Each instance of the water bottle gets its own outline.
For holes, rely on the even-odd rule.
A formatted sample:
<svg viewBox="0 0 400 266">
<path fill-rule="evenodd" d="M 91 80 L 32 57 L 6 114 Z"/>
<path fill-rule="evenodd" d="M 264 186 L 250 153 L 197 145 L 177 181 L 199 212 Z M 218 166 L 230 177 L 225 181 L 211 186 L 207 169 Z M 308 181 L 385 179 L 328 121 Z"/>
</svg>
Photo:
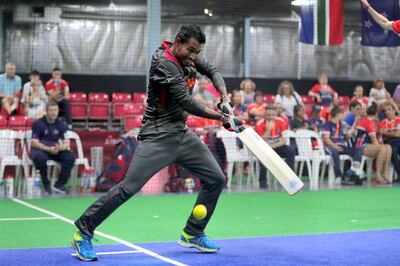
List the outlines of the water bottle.
<svg viewBox="0 0 400 266">
<path fill-rule="evenodd" d="M 90 192 L 95 192 L 96 184 L 96 174 L 95 169 L 91 168 L 87 170 L 89 171 L 89 180 L 90 188 Z"/>
<path fill-rule="evenodd" d="M 33 193 L 35 197 L 40 197 L 41 195 L 41 182 L 42 184 L 40 172 L 39 170 L 36 170 L 36 173 L 34 179 Z"/>
<path fill-rule="evenodd" d="M 81 192 L 88 192 L 90 189 L 90 184 L 89 173 L 89 169 L 85 169 L 84 168 L 83 173 L 81 181 Z"/>
<path fill-rule="evenodd" d="M 34 190 L 34 179 L 31 175 L 29 178 L 28 176 L 26 183 L 27 181 L 27 197 L 31 198 L 32 197 L 34 193 L 33 194 Z"/>
<path fill-rule="evenodd" d="M 14 196 L 14 178 L 10 177 L 12 176 L 7 176 L 5 179 L 5 196 L 11 198 Z"/>
</svg>

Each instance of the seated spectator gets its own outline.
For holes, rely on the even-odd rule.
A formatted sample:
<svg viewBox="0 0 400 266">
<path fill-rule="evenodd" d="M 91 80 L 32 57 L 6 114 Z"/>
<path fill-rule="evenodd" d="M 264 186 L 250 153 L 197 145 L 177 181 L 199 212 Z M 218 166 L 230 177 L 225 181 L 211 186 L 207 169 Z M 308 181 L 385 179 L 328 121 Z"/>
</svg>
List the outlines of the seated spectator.
<svg viewBox="0 0 400 266">
<path fill-rule="evenodd" d="M 52 79 L 45 84 L 45 88 L 49 97 L 49 100 L 52 100 L 58 103 L 59 108 L 61 109 L 64 117 L 68 126 L 68 128 L 72 128 L 72 121 L 70 108 L 69 95 L 69 85 L 66 81 L 62 79 L 62 73 L 61 69 L 56 67 L 52 72 Z"/>
<path fill-rule="evenodd" d="M 59 107 L 57 103 L 51 100 L 46 107 L 46 115 L 33 123 L 32 128 L 32 140 L 30 156 L 35 166 L 40 172 L 44 189 L 49 195 L 53 192 L 48 178 L 47 167 L 47 160 L 53 160 L 59 162 L 61 166 L 60 176 L 53 188 L 54 192 L 64 194 L 68 192 L 67 188 L 65 186 L 70 176 L 72 168 L 73 168 L 76 156 L 70 149 L 70 145 L 69 141 L 65 139 L 64 135 L 67 131 L 67 125 L 58 118 Z"/>
<path fill-rule="evenodd" d="M 271 106 L 267 106 L 265 113 L 265 118 L 257 122 L 254 129 L 278 154 L 280 156 L 285 159 L 286 163 L 294 170 L 295 158 L 295 149 L 291 146 L 287 145 L 287 139 L 282 137 L 282 133 L 286 130 L 283 123 L 281 119 L 276 119 L 276 113 L 275 109 Z M 267 188 L 266 168 L 260 162 L 260 171 L 259 176 L 260 188 Z"/>
<path fill-rule="evenodd" d="M 364 90 L 362 86 L 361 85 L 357 85 L 355 88 L 353 93 L 353 97 L 351 98 L 351 102 L 359 102 L 365 109 L 368 105 L 369 101 L 368 97 L 365 97 L 364 94 Z"/>
<path fill-rule="evenodd" d="M 30 118 L 34 120 L 38 119 L 44 116 L 46 113 L 47 96 L 45 92 L 41 90 L 43 89 L 43 88 L 41 80 L 33 80 L 35 81 L 31 81 L 31 86 L 32 92 L 29 93 L 24 100 L 26 104 L 25 110 L 27 114 L 28 118 Z"/>
<path fill-rule="evenodd" d="M 17 95 L 22 86 L 21 78 L 16 74 L 16 67 L 14 63 L 7 63 L 5 66 L 5 73 L 0 75 L 0 92 L 1 114 L 4 116 L 8 117 L 8 116 L 17 114 L 18 110 L 19 99 L 18 99 Z"/>
<path fill-rule="evenodd" d="M 362 181 L 360 178 L 360 167 L 363 153 L 363 149 L 358 149 L 354 147 L 347 147 L 347 140 L 352 136 L 345 132 L 348 132 L 342 122 L 343 118 L 343 113 L 339 107 L 334 107 L 331 111 L 331 120 L 326 122 L 323 127 L 322 136 L 327 153 L 331 155 L 334 165 L 334 171 L 336 179 L 335 181 L 336 185 L 340 185 L 342 181 L 343 174 L 341 170 L 340 154 L 345 154 L 350 155 L 353 159 L 352 171 L 350 171 L 350 174 L 356 183 L 357 184 L 362 185 Z"/>
<path fill-rule="evenodd" d="M 254 125 L 256 122 L 264 117 L 266 104 L 264 102 L 263 93 L 259 91 L 257 93 L 256 91 L 254 98 L 254 102 L 248 105 L 247 111 L 249 115 L 249 120 L 250 124 Z"/>
<path fill-rule="evenodd" d="M 392 149 L 392 155 L 391 160 L 398 177 L 399 177 L 396 182 L 400 181 L 400 161 L 399 157 L 400 153 L 400 118 L 396 116 L 396 112 L 395 107 L 393 103 L 389 102 L 385 104 L 385 114 L 387 118 L 381 121 L 378 128 L 379 132 L 382 136 L 384 143 L 390 145 Z"/>
<path fill-rule="evenodd" d="M 349 129 L 353 128 L 353 125 L 355 125 L 355 121 L 356 122 L 361 118 L 362 114 L 362 105 L 359 101 L 355 101 L 351 103 L 349 108 L 350 110 L 350 111 L 346 116 L 343 121 L 347 128 Z"/>
<path fill-rule="evenodd" d="M 336 104 L 338 99 L 338 95 L 336 91 L 329 85 L 328 84 L 328 78 L 326 74 L 321 74 L 319 77 L 319 83 L 314 85 L 309 92 L 309 95 L 315 98 L 318 103 L 323 106 L 331 106 L 332 104 Z"/>
<path fill-rule="evenodd" d="M 246 107 L 247 108 L 249 104 L 254 103 L 255 96 L 255 92 L 256 86 L 254 82 L 250 79 L 244 79 L 240 84 L 240 91 L 242 98 L 242 105 Z"/>
<path fill-rule="evenodd" d="M 314 105 L 312 109 L 312 117 L 308 119 L 308 123 L 312 129 L 313 130 L 317 132 L 321 132 L 323 127 L 324 122 L 321 118 L 320 111 L 321 113 L 321 106 L 319 105 Z"/>
<path fill-rule="evenodd" d="M 383 144 L 379 144 L 376 133 L 375 121 L 377 116 L 377 105 L 378 104 L 374 103 L 367 108 L 367 115 L 361 118 L 356 122 L 355 121 L 356 129 L 355 136 L 353 142 L 353 146 L 359 149 L 363 149 L 363 155 L 376 159 L 376 180 L 374 180 L 374 184 L 385 184 L 389 183 L 388 177 L 389 171 L 389 166 L 391 158 L 392 151 L 390 145 Z"/>
<path fill-rule="evenodd" d="M 287 81 L 283 81 L 280 85 L 275 99 L 275 103 L 280 103 L 283 108 L 283 114 L 290 119 L 294 118 L 293 117 L 293 110 L 294 106 L 299 105 L 303 105 L 302 99 L 301 98 L 299 94 L 295 91 L 293 86 L 291 82 Z"/>
<path fill-rule="evenodd" d="M 283 121 L 285 130 L 286 129 L 289 129 L 289 118 L 283 114 L 283 109 L 281 104 L 279 103 L 274 103 L 274 105 L 273 106 L 276 112 L 276 116 L 278 120 L 279 119 Z"/>
<path fill-rule="evenodd" d="M 242 98 L 240 92 L 237 90 L 233 90 L 232 93 L 232 99 L 233 107 L 235 114 L 235 116 L 245 122 L 248 121 L 249 117 L 247 112 L 247 108 L 243 105 L 242 104 Z"/>
<path fill-rule="evenodd" d="M 197 80 L 196 84 L 193 90 L 193 97 L 194 99 L 210 108 L 214 109 L 214 104 L 215 100 L 213 95 L 208 91 L 206 89 L 210 82 L 208 78 L 204 76 L 200 76 Z"/>
<path fill-rule="evenodd" d="M 386 103 L 386 101 L 390 99 L 390 95 L 388 91 L 385 88 L 385 84 L 383 80 L 384 79 L 378 78 L 374 80 L 371 88 L 369 94 L 369 104 L 376 103 L 378 106 L 378 108 Z"/>
<path fill-rule="evenodd" d="M 290 122 L 290 126 L 291 130 L 295 131 L 299 129 L 311 129 L 312 131 L 312 127 L 311 126 L 306 119 L 306 115 L 305 108 L 301 105 L 296 105 L 294 108 L 294 117 Z"/>
</svg>

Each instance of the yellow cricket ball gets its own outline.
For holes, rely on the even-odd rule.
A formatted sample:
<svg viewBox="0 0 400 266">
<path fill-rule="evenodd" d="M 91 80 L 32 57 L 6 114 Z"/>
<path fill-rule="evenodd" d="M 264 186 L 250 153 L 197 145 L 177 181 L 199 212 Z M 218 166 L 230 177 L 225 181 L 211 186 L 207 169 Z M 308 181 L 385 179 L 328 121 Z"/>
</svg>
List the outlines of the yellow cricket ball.
<svg viewBox="0 0 400 266">
<path fill-rule="evenodd" d="M 193 213 L 193 215 L 196 220 L 203 220 L 207 215 L 207 210 L 205 206 L 201 204 L 199 204 L 195 206 L 192 213 Z"/>
</svg>

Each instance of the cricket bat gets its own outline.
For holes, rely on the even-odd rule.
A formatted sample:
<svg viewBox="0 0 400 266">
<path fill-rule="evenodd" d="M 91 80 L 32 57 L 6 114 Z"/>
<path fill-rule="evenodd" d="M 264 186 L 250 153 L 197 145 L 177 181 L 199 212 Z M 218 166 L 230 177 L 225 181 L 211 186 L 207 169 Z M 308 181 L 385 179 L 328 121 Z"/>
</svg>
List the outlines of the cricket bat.
<svg viewBox="0 0 400 266">
<path fill-rule="evenodd" d="M 300 191 L 303 188 L 304 184 L 290 167 L 286 163 L 251 127 L 247 127 L 249 128 L 244 129 L 238 134 L 240 139 L 248 148 L 259 160 L 272 174 L 279 182 L 285 189 L 289 195 L 293 195 Z"/>
</svg>

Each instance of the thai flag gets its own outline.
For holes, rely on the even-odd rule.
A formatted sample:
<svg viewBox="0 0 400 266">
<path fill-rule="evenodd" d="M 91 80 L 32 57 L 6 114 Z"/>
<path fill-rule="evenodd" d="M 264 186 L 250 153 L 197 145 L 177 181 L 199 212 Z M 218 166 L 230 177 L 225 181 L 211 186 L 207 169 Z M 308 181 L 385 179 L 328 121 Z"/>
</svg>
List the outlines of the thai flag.
<svg viewBox="0 0 400 266">
<path fill-rule="evenodd" d="M 300 14 L 301 20 L 301 29 L 299 38 L 300 42 L 318 45 L 341 45 L 343 41 L 344 22 L 343 5 L 343 0 L 309 0 L 307 5 L 302 5 Z"/>
<path fill-rule="evenodd" d="M 379 26 L 365 9 L 363 9 L 361 21 L 362 25 L 362 37 L 361 44 L 367 46 L 373 46 L 377 47 L 386 46 L 400 46 L 400 38 L 398 35 L 391 31 L 386 30 Z M 369 2 L 372 7 L 379 13 L 386 17 L 388 20 L 393 21 L 400 19 L 400 15 L 399 0 L 370 0 Z"/>
</svg>

